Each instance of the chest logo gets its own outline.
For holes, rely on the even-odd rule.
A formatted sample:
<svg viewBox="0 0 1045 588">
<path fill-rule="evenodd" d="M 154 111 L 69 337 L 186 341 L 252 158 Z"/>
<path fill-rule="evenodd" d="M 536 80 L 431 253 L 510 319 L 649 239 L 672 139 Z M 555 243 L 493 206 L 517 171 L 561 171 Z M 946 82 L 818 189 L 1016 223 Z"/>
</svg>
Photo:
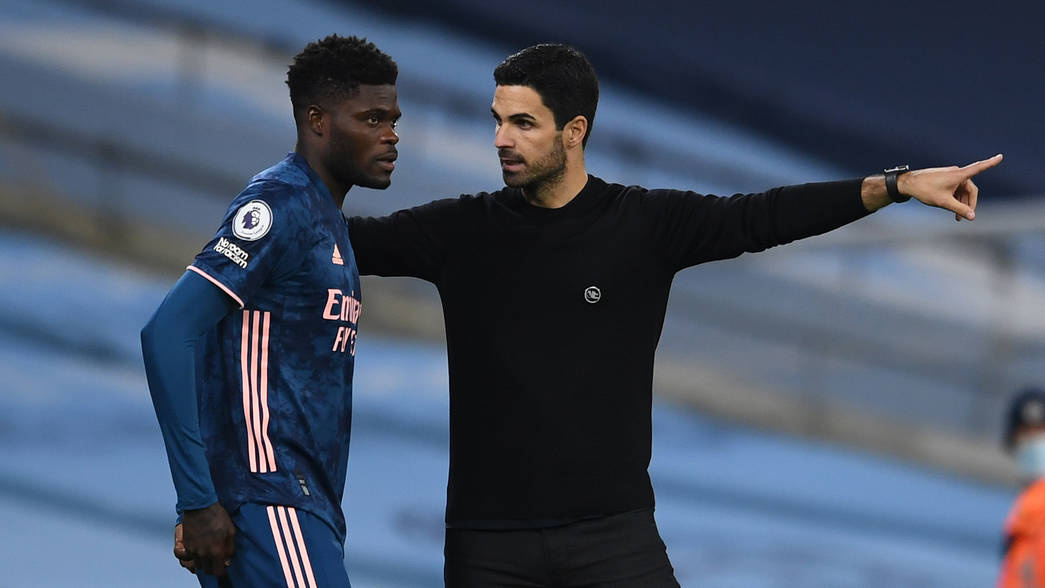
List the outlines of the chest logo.
<svg viewBox="0 0 1045 588">
<path fill-rule="evenodd" d="M 591 304 L 594 304 L 600 301 L 601 297 L 601 292 L 599 288 L 595 286 L 590 286 L 585 289 L 584 293 L 584 297 L 585 301 Z"/>
<path fill-rule="evenodd" d="M 335 243 L 332 256 L 332 263 L 338 265 L 344 265 L 344 262 L 337 245 Z"/>
<path fill-rule="evenodd" d="M 269 231 L 273 222 L 272 212 L 267 203 L 261 200 L 252 200 L 240 208 L 233 219 L 232 230 L 235 236 L 246 241 L 255 241 L 265 236 Z"/>
</svg>

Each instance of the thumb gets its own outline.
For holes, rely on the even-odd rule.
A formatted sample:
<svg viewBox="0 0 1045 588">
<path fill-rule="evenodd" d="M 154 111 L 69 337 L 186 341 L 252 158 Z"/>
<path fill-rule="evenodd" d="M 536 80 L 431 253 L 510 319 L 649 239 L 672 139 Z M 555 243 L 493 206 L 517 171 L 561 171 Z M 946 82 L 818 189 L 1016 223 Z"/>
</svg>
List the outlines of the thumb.
<svg viewBox="0 0 1045 588">
<path fill-rule="evenodd" d="M 975 213 L 972 207 L 952 197 L 950 197 L 931 204 L 938 207 L 948 210 L 965 219 L 970 220 L 975 220 Z"/>
<path fill-rule="evenodd" d="M 235 552 L 235 544 L 236 532 L 234 526 L 231 531 L 227 534 L 225 540 L 225 545 L 226 553 L 230 558 Z"/>
<path fill-rule="evenodd" d="M 175 525 L 174 554 L 179 558 L 183 558 L 186 554 L 183 537 L 183 528 L 181 524 Z"/>
</svg>

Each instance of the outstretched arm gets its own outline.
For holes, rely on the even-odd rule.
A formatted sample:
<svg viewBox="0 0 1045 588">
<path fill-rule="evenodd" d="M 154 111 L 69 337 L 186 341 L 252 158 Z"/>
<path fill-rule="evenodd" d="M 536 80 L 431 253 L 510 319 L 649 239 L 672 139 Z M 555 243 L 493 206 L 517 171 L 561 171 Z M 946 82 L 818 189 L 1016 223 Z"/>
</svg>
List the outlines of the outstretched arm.
<svg viewBox="0 0 1045 588">
<path fill-rule="evenodd" d="M 399 276 L 417 277 L 435 283 L 438 279 L 453 239 L 464 229 L 461 213 L 463 198 L 437 200 L 423 205 L 399 211 L 384 217 L 351 217 L 347 219 L 353 249 L 360 275 Z"/>
<path fill-rule="evenodd" d="M 195 272 L 186 272 L 175 285 L 141 332 L 143 357 L 153 403 L 162 432 L 178 500 L 178 509 L 183 515 L 185 549 L 194 556 L 204 571 L 214 575 L 223 573 L 226 561 L 233 555 L 235 529 L 228 515 L 219 503 L 211 478 L 199 424 L 196 359 L 200 341 L 236 305 L 230 297 Z"/>
<path fill-rule="evenodd" d="M 1003 156 L 1000 154 L 962 167 L 957 166 L 921 169 L 901 174 L 897 179 L 897 187 L 900 193 L 912 197 L 927 205 L 945 209 L 955 213 L 956 221 L 974 219 L 978 193 L 978 188 L 971 179 L 976 175 L 1001 163 Z M 874 211 L 891 203 L 886 187 L 884 176 L 879 175 L 865 178 L 861 187 L 862 199 L 867 210 Z"/>
<path fill-rule="evenodd" d="M 884 176 L 878 175 L 856 180 L 777 187 L 762 193 L 740 194 L 725 198 L 671 190 L 651 190 L 643 201 L 649 230 L 657 247 L 674 270 L 713 260 L 735 257 L 746 252 L 755 252 L 830 231 L 856 220 L 891 203 Z M 928 205 L 949 210 L 959 219 L 974 219 L 978 190 L 971 177 L 1002 162 L 1002 155 L 997 156 L 962 167 L 929 168 L 903 173 L 897 177 L 897 190 Z"/>
</svg>

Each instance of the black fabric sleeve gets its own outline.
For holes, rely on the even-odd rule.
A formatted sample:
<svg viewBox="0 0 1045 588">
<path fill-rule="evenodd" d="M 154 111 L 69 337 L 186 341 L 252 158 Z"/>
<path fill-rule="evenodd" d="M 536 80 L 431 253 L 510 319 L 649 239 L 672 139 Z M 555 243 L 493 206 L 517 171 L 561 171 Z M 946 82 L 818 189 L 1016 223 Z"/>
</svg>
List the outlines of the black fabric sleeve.
<svg viewBox="0 0 1045 588">
<path fill-rule="evenodd" d="M 460 199 L 442 199 L 420 206 L 399 211 L 384 217 L 352 217 L 348 218 L 350 238 L 361 275 L 398 276 L 416 277 L 435 283 L 438 279 L 452 238 L 456 233 L 459 220 Z"/>
<path fill-rule="evenodd" d="M 704 262 L 735 257 L 746 252 L 757 252 L 796 240 L 824 233 L 854 221 L 869 214 L 862 202 L 861 191 L 862 179 L 835 182 L 815 183 L 775 188 L 762 193 L 738 194 L 728 198 L 671 190 L 650 190 L 643 200 L 644 216 L 649 225 L 648 230 L 654 241 L 653 245 L 675 271 Z"/>
</svg>

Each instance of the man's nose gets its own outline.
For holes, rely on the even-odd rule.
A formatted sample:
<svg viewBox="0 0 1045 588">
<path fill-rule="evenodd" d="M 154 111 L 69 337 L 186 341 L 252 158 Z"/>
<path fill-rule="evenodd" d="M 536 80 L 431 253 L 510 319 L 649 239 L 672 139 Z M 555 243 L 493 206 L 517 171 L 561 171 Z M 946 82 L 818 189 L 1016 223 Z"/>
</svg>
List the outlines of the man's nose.
<svg viewBox="0 0 1045 588">
<path fill-rule="evenodd" d="M 511 138 L 510 134 L 504 125 L 499 125 L 495 132 L 495 147 L 499 149 L 504 148 L 509 148 L 513 146 L 514 142 Z"/>
</svg>

